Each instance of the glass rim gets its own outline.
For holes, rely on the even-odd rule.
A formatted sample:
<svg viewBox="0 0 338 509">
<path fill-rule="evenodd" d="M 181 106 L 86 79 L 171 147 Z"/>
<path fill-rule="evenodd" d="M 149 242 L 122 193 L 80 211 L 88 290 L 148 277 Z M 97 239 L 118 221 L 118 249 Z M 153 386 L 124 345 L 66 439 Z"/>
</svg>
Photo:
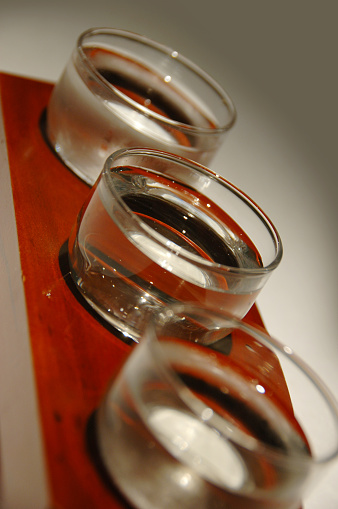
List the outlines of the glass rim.
<svg viewBox="0 0 338 509">
<path fill-rule="evenodd" d="M 195 161 L 167 152 L 155 149 L 134 147 L 121 149 L 115 152 L 108 157 L 105 163 L 102 176 L 106 186 L 113 195 L 125 213 L 135 221 L 142 230 L 149 237 L 157 243 L 164 245 L 151 229 L 148 228 L 142 219 L 135 215 L 131 208 L 124 201 L 119 194 L 115 192 L 113 178 L 110 173 L 114 168 L 114 164 L 118 158 L 129 155 L 134 156 L 140 155 L 154 157 L 174 162 L 191 168 L 216 182 L 238 197 L 243 202 L 256 214 L 269 233 L 270 237 L 275 249 L 275 255 L 272 261 L 268 264 L 264 266 L 255 268 L 235 267 L 215 262 L 201 258 L 197 260 L 194 256 L 187 251 L 181 252 L 179 256 L 184 259 L 203 269 L 219 273 L 224 273 L 236 275 L 244 275 L 251 278 L 260 277 L 268 274 L 278 267 L 283 255 L 283 248 L 281 239 L 277 230 L 270 219 L 263 211 L 249 196 L 223 177 L 212 170 Z M 146 169 L 150 172 L 157 174 L 157 170 Z"/>
<path fill-rule="evenodd" d="M 128 30 L 106 27 L 97 27 L 88 29 L 80 34 L 76 43 L 76 50 L 83 63 L 87 69 L 104 88 L 109 94 L 113 93 L 132 107 L 144 114 L 178 130 L 192 134 L 209 135 L 218 135 L 227 131 L 233 126 L 237 118 L 237 114 L 235 106 L 229 94 L 222 88 L 220 84 L 205 71 L 196 64 L 186 57 L 170 47 L 155 41 L 143 35 Z M 134 40 L 152 48 L 176 60 L 182 64 L 206 83 L 220 98 L 230 117 L 228 122 L 221 126 L 213 127 L 212 128 L 195 126 L 174 120 L 157 113 L 138 103 L 119 90 L 104 78 L 86 55 L 83 49 L 86 38 L 93 35 L 113 35 Z"/>
<path fill-rule="evenodd" d="M 291 348 L 261 329 L 225 312 L 214 311 L 200 306 L 188 303 L 168 306 L 166 310 L 160 314 L 162 321 L 166 314 L 170 318 L 177 313 L 202 312 L 211 313 L 227 320 L 227 325 L 232 331 L 236 329 L 245 333 L 264 345 L 272 352 L 276 351 L 282 356 L 290 361 L 312 384 L 320 394 L 329 409 L 336 426 L 336 443 L 330 452 L 322 455 L 296 456 L 289 457 L 286 453 L 264 443 L 259 439 L 254 439 L 250 445 L 241 443 L 240 439 L 243 432 L 239 431 L 239 440 L 235 437 L 234 442 L 253 452 L 263 453 L 272 459 L 301 464 L 312 463 L 319 466 L 327 464 L 338 457 L 338 403 L 332 392 L 317 373 Z M 149 345 L 155 345 L 151 350 L 151 355 L 155 358 L 157 367 L 162 373 L 173 385 L 177 394 L 195 415 L 200 415 L 207 405 L 198 398 L 177 374 L 170 364 L 166 354 L 162 348 L 157 332 L 157 323 L 155 319 L 149 322 L 145 330 L 145 337 L 142 342 L 149 349 Z M 210 350 L 210 346 L 197 343 L 198 347 Z"/>
</svg>

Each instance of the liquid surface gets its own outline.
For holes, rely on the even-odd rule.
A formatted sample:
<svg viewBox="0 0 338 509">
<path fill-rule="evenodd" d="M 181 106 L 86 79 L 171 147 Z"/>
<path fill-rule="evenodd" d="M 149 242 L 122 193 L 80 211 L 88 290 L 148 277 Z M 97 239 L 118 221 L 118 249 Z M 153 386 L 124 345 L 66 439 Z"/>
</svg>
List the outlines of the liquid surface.
<svg viewBox="0 0 338 509">
<path fill-rule="evenodd" d="M 190 125 L 194 125 L 191 118 L 185 114 L 183 110 L 177 108 L 177 104 L 169 102 L 168 98 L 164 95 L 156 88 L 152 88 L 148 83 L 136 82 L 135 79 L 113 69 L 109 69 L 99 68 L 98 71 L 107 81 L 111 85 L 118 89 L 122 93 L 132 100 L 141 105 L 145 108 L 157 114 L 180 123 Z M 212 127 L 212 125 L 207 123 L 202 127 Z"/>
<path fill-rule="evenodd" d="M 240 263 L 235 254 L 219 235 L 212 230 L 208 224 L 204 222 L 203 215 L 199 216 L 194 209 L 194 213 L 189 212 L 183 207 L 171 202 L 165 197 L 156 197 L 131 194 L 124 197 L 124 202 L 129 206 L 131 210 L 139 215 L 152 229 L 160 234 L 169 241 L 191 253 L 213 262 L 232 267 L 239 267 Z"/>
<path fill-rule="evenodd" d="M 222 439 L 219 434 L 198 420 L 177 410 L 164 407 L 165 408 L 157 408 L 150 416 L 148 420 L 148 424 L 161 439 L 169 451 L 179 460 L 192 465 L 201 476 L 216 484 L 233 489 L 239 489 L 245 482 L 248 474 L 244 463 L 234 447 L 228 442 Z"/>
<path fill-rule="evenodd" d="M 109 185 L 101 182 L 83 216 L 77 238 L 71 241 L 70 258 L 74 277 L 81 290 L 95 308 L 116 326 L 119 321 L 132 330 L 141 328 L 137 324 L 146 311 L 157 310 L 164 305 L 181 301 L 202 303 L 228 311 L 242 317 L 256 297 L 256 292 L 246 286 L 246 279 L 225 270 L 221 271 L 214 270 L 214 264 L 235 268 L 242 267 L 256 269 L 261 266 L 259 254 L 250 240 L 235 222 L 207 197 L 173 179 L 157 178 L 151 173 L 132 168 L 116 170 L 113 182 L 120 201 L 112 199 L 112 193 L 106 189 Z"/>
</svg>

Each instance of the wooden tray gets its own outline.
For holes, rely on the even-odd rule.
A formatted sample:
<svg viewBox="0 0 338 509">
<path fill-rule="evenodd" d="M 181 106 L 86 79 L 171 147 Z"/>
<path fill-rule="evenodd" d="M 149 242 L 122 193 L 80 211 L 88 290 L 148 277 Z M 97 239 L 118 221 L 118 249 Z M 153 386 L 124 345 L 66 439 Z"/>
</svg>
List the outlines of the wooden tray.
<svg viewBox="0 0 338 509">
<path fill-rule="evenodd" d="M 122 509 L 127 506 L 107 480 L 101 467 L 93 439 L 92 418 L 110 379 L 131 351 L 132 346 L 125 343 L 104 323 L 88 309 L 72 286 L 67 265 L 66 242 L 77 215 L 89 191 L 89 187 L 80 180 L 62 164 L 48 146 L 44 138 L 44 115 L 52 88 L 52 84 L 0 73 L 1 97 L 21 263 L 28 322 L 30 343 L 46 464 L 50 507 L 67 509 L 88 508 Z M 264 327 L 256 306 L 247 315 L 246 320 Z"/>
</svg>

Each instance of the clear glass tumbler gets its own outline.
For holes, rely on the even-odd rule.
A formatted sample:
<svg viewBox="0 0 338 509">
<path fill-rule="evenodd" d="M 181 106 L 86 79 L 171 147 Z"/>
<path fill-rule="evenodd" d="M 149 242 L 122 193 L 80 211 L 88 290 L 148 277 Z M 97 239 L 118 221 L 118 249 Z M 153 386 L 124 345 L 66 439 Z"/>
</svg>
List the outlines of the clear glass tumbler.
<svg viewBox="0 0 338 509">
<path fill-rule="evenodd" d="M 97 413 L 96 430 L 100 455 L 113 482 L 133 505 L 140 509 L 216 509 L 223 507 L 229 509 L 300 509 L 301 502 L 338 454 L 338 405 L 320 379 L 291 350 L 263 332 L 232 318 L 206 308 L 181 306 L 173 309 L 167 308 L 148 324 L 140 344 L 135 347 L 119 374 L 111 383 Z M 220 335 L 221 328 L 232 331 L 232 348 L 228 356 L 213 347 L 202 345 L 211 336 Z M 178 320 L 191 321 L 199 325 L 198 335 L 187 340 L 176 332 Z"/>
<path fill-rule="evenodd" d="M 140 35 L 123 30 L 104 28 L 86 30 L 80 37 L 62 76 L 54 88 L 47 110 L 47 137 L 61 159 L 81 178 L 90 184 L 94 183 L 100 172 L 107 157 L 120 148 L 139 146 L 155 148 L 179 154 L 207 165 L 223 141 L 225 135 L 235 122 L 236 114 L 233 102 L 225 91 L 205 72 L 176 51 Z"/>
<path fill-rule="evenodd" d="M 69 257 L 72 277 L 82 294 L 96 311 L 127 336 L 137 341 L 148 315 L 168 305 L 179 302 L 201 303 L 213 309 L 223 310 L 241 318 L 247 313 L 272 272 L 278 265 L 282 256 L 282 245 L 277 231 L 269 219 L 251 199 L 220 176 L 198 163 L 161 151 L 134 148 L 118 151 L 107 159 L 104 169 L 81 211 L 69 239 Z"/>
</svg>

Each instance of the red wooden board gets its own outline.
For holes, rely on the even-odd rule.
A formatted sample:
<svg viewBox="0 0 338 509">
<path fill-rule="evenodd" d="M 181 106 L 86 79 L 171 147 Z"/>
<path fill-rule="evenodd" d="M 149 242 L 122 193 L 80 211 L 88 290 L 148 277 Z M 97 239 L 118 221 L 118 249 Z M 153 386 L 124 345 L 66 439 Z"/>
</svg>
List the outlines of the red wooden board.
<svg viewBox="0 0 338 509">
<path fill-rule="evenodd" d="M 91 426 L 91 417 L 98 405 L 110 379 L 131 351 L 132 346 L 126 344 L 85 306 L 76 291 L 72 292 L 72 285 L 67 266 L 66 242 L 77 215 L 89 191 L 89 187 L 63 165 L 48 146 L 43 135 L 44 114 L 52 88 L 52 84 L 0 73 L 0 88 L 17 227 L 23 281 L 25 292 L 31 348 L 42 428 L 52 508 L 80 509 L 120 509 L 128 507 L 102 474 L 95 451 Z M 255 305 L 245 319 L 262 327 L 264 326 Z"/>
</svg>

